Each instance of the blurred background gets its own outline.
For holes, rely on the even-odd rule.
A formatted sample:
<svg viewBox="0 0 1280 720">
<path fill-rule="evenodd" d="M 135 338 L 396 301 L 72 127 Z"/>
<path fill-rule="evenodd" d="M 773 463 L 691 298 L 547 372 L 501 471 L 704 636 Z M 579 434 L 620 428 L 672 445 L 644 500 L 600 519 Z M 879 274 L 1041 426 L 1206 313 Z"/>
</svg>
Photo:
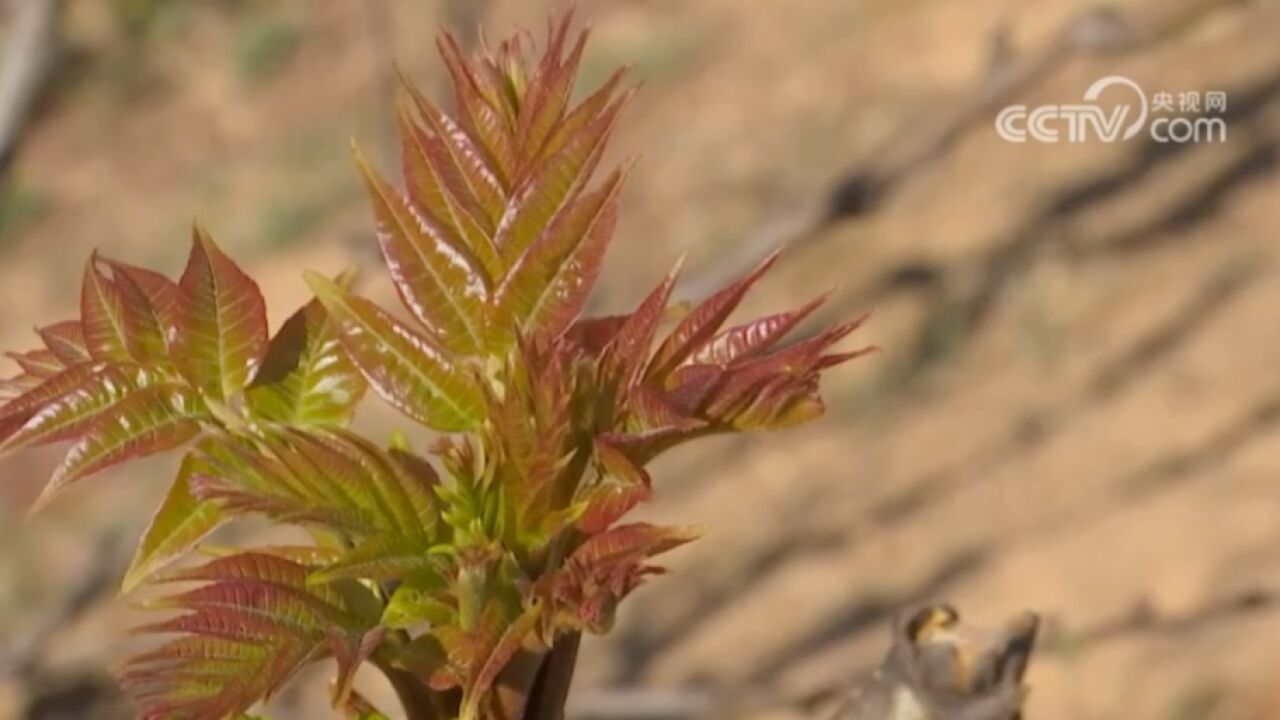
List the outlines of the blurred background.
<svg viewBox="0 0 1280 720">
<path fill-rule="evenodd" d="M 1027 720 L 1269 720 L 1280 717 L 1280 254 L 1280 1 L 1128 0 L 1100 8 L 1073 0 L 579 0 L 579 16 L 595 27 L 582 83 L 594 84 L 628 61 L 644 88 L 631 106 L 614 154 L 639 157 L 596 308 L 629 308 L 683 253 L 689 256 L 683 294 L 694 299 L 784 241 L 791 247 L 746 310 L 792 306 L 834 286 L 827 317 L 875 311 L 859 338 L 886 350 L 830 374 L 826 419 L 779 435 L 710 441 L 662 460 L 655 472 L 660 500 L 645 512 L 669 522 L 709 523 L 709 536 L 670 557 L 671 573 L 633 596 L 612 636 L 588 640 L 575 689 L 576 718 L 817 718 L 851 676 L 880 660 L 892 615 L 904 603 L 946 598 L 977 622 L 996 622 L 1026 607 L 1049 620 L 1031 672 Z M 90 250 L 178 274 L 196 215 L 261 283 L 276 323 L 307 298 L 299 270 L 363 267 L 363 292 L 391 300 L 347 146 L 351 137 L 392 170 L 393 61 L 438 97 L 445 81 L 432 39 L 442 22 L 474 43 L 476 26 L 499 38 L 519 25 L 540 31 L 552 2 L 541 0 L 233 0 L 8 0 L 0 27 L 0 346 L 25 350 L 32 328 L 75 313 L 81 264 Z M 172 469 L 172 457 L 94 478 L 33 519 L 25 513 L 58 457 L 58 449 L 3 459 L 0 475 L 0 719 L 129 718 L 106 673 L 131 647 L 124 630 L 140 619 L 114 589 Z M 1173 116 L 1199 117 L 1207 108 L 1177 105 L 1183 93 L 1225 92 L 1225 142 L 1158 143 L 1145 132 L 1126 142 L 1006 143 L 991 122 L 1002 106 L 1077 103 L 1093 81 L 1113 74 L 1174 99 Z M 318 672 L 284 693 L 271 708 L 280 720 L 328 717 Z M 379 433 L 401 421 L 370 402 L 359 423 Z"/>
</svg>

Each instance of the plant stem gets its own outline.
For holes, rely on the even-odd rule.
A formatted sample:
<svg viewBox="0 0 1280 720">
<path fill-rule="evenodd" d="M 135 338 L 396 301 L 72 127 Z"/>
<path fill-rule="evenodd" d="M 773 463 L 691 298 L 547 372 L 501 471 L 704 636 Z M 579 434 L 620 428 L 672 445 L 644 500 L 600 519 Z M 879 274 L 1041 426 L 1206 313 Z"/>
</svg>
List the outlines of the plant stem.
<svg viewBox="0 0 1280 720">
<path fill-rule="evenodd" d="M 391 684 L 404 711 L 408 720 L 449 720 L 447 716 L 439 705 L 439 697 L 409 672 L 389 667 L 381 666 L 380 668 Z"/>
<path fill-rule="evenodd" d="M 576 665 L 577 656 L 581 637 L 579 633 L 571 633 L 558 639 L 546 657 L 534 683 L 526 709 L 523 720 L 563 720 L 565 706 Z"/>
</svg>

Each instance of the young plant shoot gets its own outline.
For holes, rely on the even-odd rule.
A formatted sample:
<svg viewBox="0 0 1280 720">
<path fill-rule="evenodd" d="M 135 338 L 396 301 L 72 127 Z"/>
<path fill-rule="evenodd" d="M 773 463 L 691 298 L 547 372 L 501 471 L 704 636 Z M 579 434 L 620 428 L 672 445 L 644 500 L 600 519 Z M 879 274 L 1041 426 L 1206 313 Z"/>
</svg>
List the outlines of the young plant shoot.
<svg viewBox="0 0 1280 720">
<path fill-rule="evenodd" d="M 628 97 L 623 71 L 584 93 L 573 86 L 586 42 L 565 17 L 551 23 L 538 55 L 524 34 L 467 58 L 447 33 L 438 45 L 454 89 L 452 117 L 406 80 L 398 108 L 403 184 L 389 182 L 357 149 L 355 161 L 370 195 L 380 251 L 409 321 L 352 292 L 352 274 L 305 273 L 315 297 L 271 335 L 259 286 L 197 226 L 185 269 L 178 279 L 93 254 L 85 265 L 78 318 L 40 328 L 41 348 L 13 355 L 22 372 L 5 383 L 0 428 L 4 452 L 64 441 L 71 445 L 37 504 L 82 479 L 134 459 L 172 451 L 178 469 L 124 579 L 124 592 L 153 584 L 155 648 L 124 663 L 121 680 L 146 720 L 214 720 L 242 716 L 311 662 L 334 662 L 333 707 L 353 718 L 380 716 L 352 687 L 354 672 L 367 662 L 384 672 L 413 720 L 560 720 L 581 634 L 608 632 L 618 603 L 659 569 L 652 559 L 697 537 L 697 530 L 629 521 L 627 513 L 653 496 L 649 461 L 678 445 L 711 435 L 789 427 L 820 416 L 820 373 L 865 351 L 832 352 L 857 321 L 785 341 L 819 303 L 731 326 L 729 316 L 775 258 L 680 314 L 671 305 L 675 269 L 627 315 L 582 317 L 616 223 L 625 170 L 604 165 L 604 151 Z M 307 544 L 227 550 L 201 546 L 214 529 L 247 515 L 301 528 Z M 348 423 L 368 389 L 408 418 L 413 427 L 388 441 L 353 433 Z"/>
</svg>

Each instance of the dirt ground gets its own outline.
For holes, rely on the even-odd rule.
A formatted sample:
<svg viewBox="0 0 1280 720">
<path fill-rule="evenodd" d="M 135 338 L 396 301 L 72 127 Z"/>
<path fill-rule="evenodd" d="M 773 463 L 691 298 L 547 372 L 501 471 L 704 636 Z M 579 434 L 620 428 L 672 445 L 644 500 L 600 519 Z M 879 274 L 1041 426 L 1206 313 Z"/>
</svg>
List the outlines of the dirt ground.
<svg viewBox="0 0 1280 720">
<path fill-rule="evenodd" d="M 1280 264 L 1280 2 L 1135 0 L 1113 4 L 1135 28 L 1168 28 L 1133 49 L 1067 58 L 1016 98 L 1027 105 L 1076 102 L 1096 78 L 1123 74 L 1150 92 L 1225 91 L 1226 143 L 1007 144 L 985 118 L 895 186 L 876 208 L 798 243 L 749 305 L 797 304 L 833 286 L 832 314 L 875 313 L 859 337 L 885 351 L 834 372 L 827 384 L 829 415 L 817 424 L 777 435 L 714 441 L 663 460 L 655 471 L 660 500 L 644 512 L 667 521 L 709 525 L 708 537 L 670 557 L 671 574 L 633 596 L 612 636 L 588 640 L 576 690 L 580 709 L 630 690 L 689 700 L 712 718 L 822 718 L 823 699 L 885 651 L 888 618 L 905 603 L 946 598 L 980 621 L 1035 608 L 1049 623 L 1031 672 L 1027 720 L 1267 720 L 1280 717 Z M 426 0 L 359 2 L 71 2 L 63 31 L 69 47 L 56 84 L 26 138 L 0 209 L 0 330 L 5 348 L 25 348 L 28 328 L 72 313 L 81 259 L 91 250 L 177 273 L 195 215 L 260 279 L 276 322 L 307 298 L 299 270 L 366 266 L 365 290 L 389 299 L 346 143 L 353 136 L 390 166 L 391 60 L 432 89 L 442 82 L 430 40 L 445 10 Z M 597 306 L 628 306 L 684 252 L 696 278 L 741 258 L 761 226 L 824 194 L 844 172 L 891 162 L 940 130 L 981 92 L 991 63 L 1035 57 L 1086 5 L 1064 0 L 581 0 L 596 35 L 585 69 L 590 80 L 631 61 L 644 87 L 631 108 L 617 155 L 640 157 Z M 114 533 L 132 541 L 159 498 L 171 459 L 89 481 L 36 519 L 23 516 L 57 454 L 27 453 L 0 464 L 0 648 L 44 615 Z M 55 637 L 31 685 L 0 681 L 0 717 L 19 717 L 31 693 L 75 671 L 108 667 L 131 647 L 122 629 L 139 620 L 126 601 L 107 596 Z M 495 37 L 519 23 L 540 28 L 548 1 L 508 0 L 451 11 L 455 20 L 474 13 Z M 280 697 L 277 718 L 326 717 L 300 690 Z M 371 402 L 360 422 L 385 429 L 398 420 Z"/>
</svg>

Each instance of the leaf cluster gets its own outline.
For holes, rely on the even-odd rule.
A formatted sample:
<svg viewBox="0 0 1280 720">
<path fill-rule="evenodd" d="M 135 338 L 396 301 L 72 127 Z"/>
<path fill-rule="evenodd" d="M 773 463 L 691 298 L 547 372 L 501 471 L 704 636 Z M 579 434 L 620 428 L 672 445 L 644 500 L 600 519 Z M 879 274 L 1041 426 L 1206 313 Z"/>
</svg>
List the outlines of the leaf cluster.
<svg viewBox="0 0 1280 720">
<path fill-rule="evenodd" d="M 94 255 L 85 266 L 79 318 L 39 329 L 43 348 L 11 355 L 22 372 L 3 384 L 10 397 L 0 408 L 0 450 L 71 441 L 40 502 L 71 483 L 134 458 L 184 448 L 176 479 L 147 531 L 123 586 L 177 587 L 149 603 L 168 615 L 142 630 L 169 638 L 124 666 L 122 679 L 146 719 L 209 720 L 239 715 L 274 692 L 306 663 L 335 660 L 334 705 L 356 718 L 376 712 L 350 688 L 354 670 L 367 661 L 387 672 L 414 718 L 557 718 L 567 684 L 555 664 L 571 664 L 578 633 L 608 631 L 619 602 L 659 569 L 652 558 L 696 538 L 697 530 L 626 521 L 627 514 L 654 494 L 647 464 L 668 449 L 710 434 L 782 428 L 811 420 L 823 411 L 817 388 L 821 372 L 858 354 L 831 351 L 858 323 L 840 325 L 788 344 L 784 340 L 822 301 L 734 326 L 729 317 L 775 258 L 690 309 L 671 305 L 675 269 L 628 314 L 582 317 L 615 224 L 626 170 L 600 167 L 626 98 L 621 71 L 576 103 L 570 102 L 587 35 L 571 36 L 568 16 L 551 25 L 540 56 L 523 34 L 468 60 L 448 34 L 439 43 L 456 92 L 452 117 L 406 81 L 398 113 L 402 141 L 403 191 L 355 154 L 371 200 L 382 255 L 409 319 L 402 319 L 352 291 L 351 275 L 305 274 L 315 297 L 270 336 L 259 287 L 198 227 L 180 279 Z M 225 550 L 203 544 L 213 529 L 247 515 L 305 529 L 309 545 Z M 435 435 L 426 452 L 413 448 L 411 432 L 378 443 L 348 428 L 366 388 Z M 206 556 L 198 563 L 173 563 L 197 548 Z"/>
</svg>

